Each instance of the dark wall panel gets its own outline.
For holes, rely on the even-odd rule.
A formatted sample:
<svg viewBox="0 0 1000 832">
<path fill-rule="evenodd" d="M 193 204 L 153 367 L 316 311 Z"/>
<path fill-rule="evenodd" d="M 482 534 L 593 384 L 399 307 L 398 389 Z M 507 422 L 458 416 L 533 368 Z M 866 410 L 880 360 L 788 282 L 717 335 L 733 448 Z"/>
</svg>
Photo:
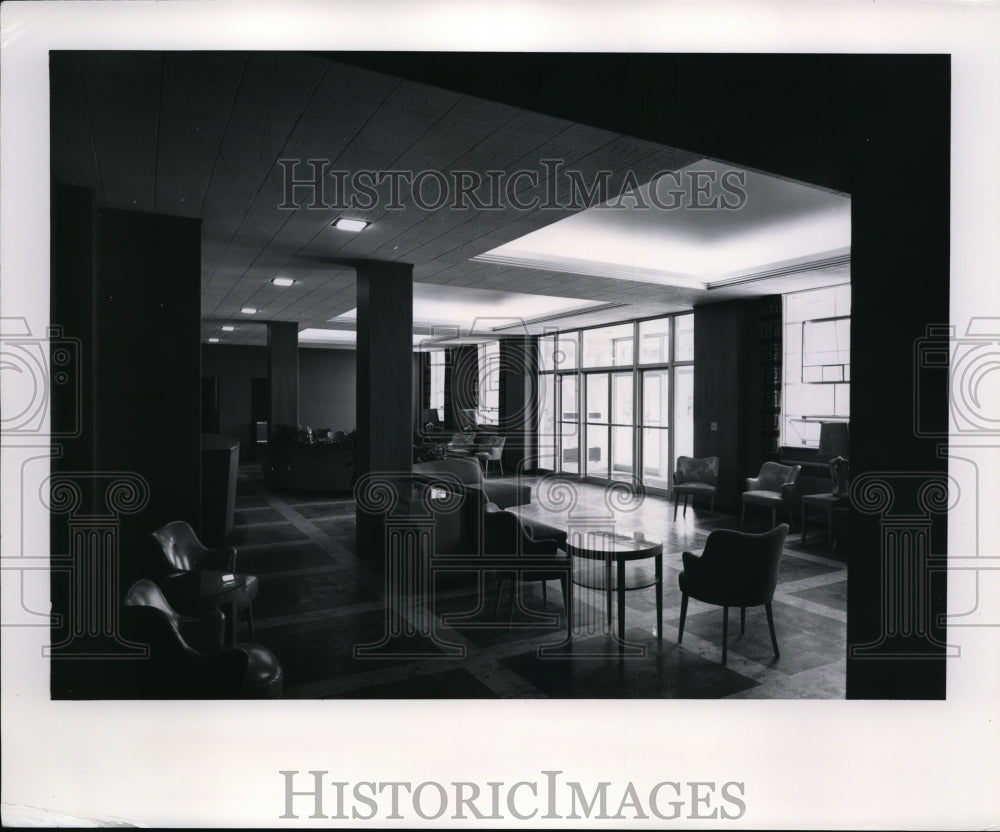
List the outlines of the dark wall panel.
<svg viewBox="0 0 1000 832">
<path fill-rule="evenodd" d="M 356 405 L 356 354 L 354 350 L 332 349 L 299 349 L 299 422 L 314 429 L 323 428 L 347 431 L 357 426 Z"/>
<path fill-rule="evenodd" d="M 219 432 L 223 435 L 232 437 L 240 441 L 240 459 L 244 460 L 252 457 L 251 448 L 255 438 L 252 432 L 251 417 L 251 379 L 266 377 L 266 348 L 253 346 L 202 345 L 202 374 L 219 378 Z"/>
</svg>

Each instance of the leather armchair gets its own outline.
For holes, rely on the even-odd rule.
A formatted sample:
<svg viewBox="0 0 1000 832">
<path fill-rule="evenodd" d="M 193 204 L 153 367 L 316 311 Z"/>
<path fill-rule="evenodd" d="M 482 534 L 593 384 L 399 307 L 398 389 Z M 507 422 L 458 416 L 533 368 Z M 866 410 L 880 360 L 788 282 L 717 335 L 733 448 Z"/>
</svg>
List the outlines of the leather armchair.
<svg viewBox="0 0 1000 832">
<path fill-rule="evenodd" d="M 786 465 L 769 461 L 763 464 L 757 477 L 747 478 L 745 491 L 742 496 L 741 528 L 744 528 L 747 505 L 771 509 L 771 528 L 776 525 L 777 509 L 788 510 L 790 522 L 799 501 L 798 477 L 801 470 L 801 465 Z"/>
<path fill-rule="evenodd" d="M 235 547 L 206 548 L 186 521 L 173 521 L 151 533 L 162 556 L 162 572 L 157 582 L 174 606 L 186 613 L 203 611 L 206 600 L 196 594 L 197 582 L 183 579 L 186 573 L 192 573 L 201 570 L 236 573 L 237 561 L 237 551 Z M 243 574 L 244 586 L 236 601 L 237 610 L 246 611 L 250 638 L 254 638 L 252 603 L 259 593 L 259 582 L 255 575 Z M 232 620 L 234 642 L 238 624 Z"/>
<path fill-rule="evenodd" d="M 128 663 L 129 691 L 138 698 L 279 698 L 283 687 L 283 670 L 279 661 L 269 649 L 259 644 L 246 644 L 230 647 L 223 646 L 224 616 L 218 609 L 191 616 L 182 615 L 173 609 L 156 584 L 146 578 L 131 585 L 125 597 L 122 620 L 125 633 L 131 640 L 148 645 L 151 653 L 147 659 Z"/>
<path fill-rule="evenodd" d="M 745 611 L 748 606 L 765 606 L 770 633 L 775 656 L 780 656 L 773 620 L 772 604 L 783 547 L 789 528 L 788 524 L 782 524 L 764 534 L 753 534 L 731 530 L 716 530 L 709 535 L 701 557 L 686 551 L 682 554 L 683 570 L 678 577 L 682 596 L 678 643 L 682 641 L 689 597 L 706 603 L 723 607 L 723 631 L 722 664 L 727 663 L 728 611 L 730 606 L 739 606 L 741 610 L 741 635 L 745 630 Z"/>
<path fill-rule="evenodd" d="M 673 474 L 674 514 L 673 520 L 676 520 L 677 506 L 680 496 L 684 497 L 684 513 L 685 517 L 689 497 L 699 496 L 710 498 L 710 510 L 714 512 L 714 500 L 717 490 L 717 483 L 719 468 L 719 458 L 715 456 L 703 458 L 694 458 L 680 455 L 677 460 L 676 468 Z"/>
<path fill-rule="evenodd" d="M 502 454 L 505 443 L 505 437 L 494 435 L 490 435 L 481 438 L 473 455 L 479 461 L 483 468 L 484 474 L 488 474 L 489 470 L 489 464 L 495 461 L 498 465 L 502 477 L 503 475 Z"/>
<path fill-rule="evenodd" d="M 569 556 L 564 552 L 567 538 L 566 532 L 538 521 L 523 520 L 513 513 L 488 503 L 485 510 L 485 555 L 534 556 L 551 556 L 553 569 L 534 569 L 499 572 L 497 578 L 497 601 L 495 613 L 499 612 L 505 583 L 512 583 L 510 611 L 512 617 L 515 603 L 520 606 L 519 589 L 520 583 L 540 581 L 542 585 L 543 600 L 547 602 L 546 583 L 551 580 L 560 580 L 567 617 L 567 628 L 571 630 L 572 615 L 571 566 Z"/>
</svg>

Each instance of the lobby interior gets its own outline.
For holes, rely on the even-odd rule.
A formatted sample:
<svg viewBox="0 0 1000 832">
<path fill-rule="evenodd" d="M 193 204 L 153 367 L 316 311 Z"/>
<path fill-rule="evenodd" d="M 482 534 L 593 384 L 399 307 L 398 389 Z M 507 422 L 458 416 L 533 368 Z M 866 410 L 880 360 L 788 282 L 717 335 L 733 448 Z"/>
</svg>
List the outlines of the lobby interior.
<svg viewBox="0 0 1000 832">
<path fill-rule="evenodd" d="M 909 132 L 934 107 L 947 111 L 947 69 L 932 58 L 890 61 L 856 56 L 699 56 L 52 52 L 53 322 L 83 345 L 82 433 L 66 441 L 54 471 L 137 471 L 150 484 L 148 503 L 118 524 L 121 591 L 144 572 L 151 530 L 178 518 L 202 528 L 201 433 L 222 433 L 241 442 L 234 525 L 226 541 L 240 550 L 240 570 L 259 576 L 254 639 L 274 651 L 285 668 L 285 697 L 430 698 L 536 697 L 851 698 L 943 696 L 943 664 L 918 654 L 927 644 L 892 645 L 893 660 L 853 656 L 848 644 L 878 644 L 883 627 L 882 518 L 851 509 L 837 529 L 836 549 L 820 532 L 803 541 L 797 512 L 787 540 L 774 607 L 782 657 L 774 658 L 762 608 L 749 609 L 746 634 L 730 633 L 728 664 L 720 665 L 720 609 L 694 605 L 678 646 L 680 552 L 700 549 L 715 529 L 738 528 L 742 486 L 769 458 L 823 468 L 816 446 L 821 415 L 849 421 L 851 476 L 889 470 L 940 471 L 943 461 L 912 430 L 915 406 L 934 414 L 946 405 L 944 388 L 913 402 L 913 346 L 932 322 L 947 319 L 947 204 L 937 184 L 892 175 L 948 145 L 938 128 Z M 446 580 L 434 591 L 430 625 L 409 646 L 414 655 L 358 659 L 355 648 L 380 642 L 390 613 L 377 535 L 358 517 L 353 493 L 273 488 L 262 474 L 257 421 L 356 432 L 356 475 L 410 470 L 427 409 L 436 409 L 450 436 L 464 404 L 505 441 L 502 477 L 534 490 L 521 515 L 564 527 L 572 521 L 557 492 L 568 483 L 582 514 L 608 514 L 619 529 L 640 530 L 664 543 L 663 626 L 657 627 L 652 591 L 628 594 L 627 637 L 639 653 L 622 661 L 617 649 L 581 656 L 609 638 L 586 628 L 603 610 L 599 594 L 576 588 L 577 626 L 570 655 L 543 661 L 538 650 L 560 644 L 566 614 L 558 583 L 524 585 L 523 604 L 553 620 L 480 627 L 446 621 L 496 597 L 492 581 Z M 527 170 L 497 209 L 420 205 L 437 191 L 375 186 L 369 207 L 341 204 L 343 179 L 327 175 L 317 195 L 315 160 L 329 160 L 329 171 L 479 171 L 482 191 Z M 836 412 L 794 411 L 788 348 L 808 319 L 848 319 L 847 376 L 822 386 Z M 715 510 L 699 503 L 673 519 L 669 474 L 681 454 L 721 459 Z M 710 173 L 709 207 L 637 210 L 658 175 L 692 183 L 695 170 Z M 106 681 L 53 659 L 53 696 L 108 696 Z M 724 172 L 739 172 L 746 205 L 720 208 Z M 830 312 L 788 319 L 788 308 L 811 297 L 829 298 Z M 607 171 L 605 193 L 568 189 L 564 170 L 579 171 L 578 186 Z M 462 354 L 478 369 L 474 393 L 460 390 L 455 367 Z M 924 613 L 941 612 L 944 577 L 937 574 Z M 662 381 L 664 413 L 650 417 L 654 377 Z M 585 357 L 589 341 L 604 334 L 610 357 Z M 627 390 L 627 417 L 615 418 L 617 381 Z M 331 225 L 345 216 L 367 224 L 355 233 Z M 659 335 L 662 353 L 643 352 L 650 335 Z M 943 519 L 929 530 L 937 547 L 944 538 Z M 603 383 L 604 409 L 586 398 Z M 749 519 L 755 532 L 769 527 L 763 514 Z M 595 454 L 589 436 L 608 437 Z M 54 577 L 53 599 L 66 596 Z M 54 416 L 67 413 L 56 394 Z"/>
</svg>

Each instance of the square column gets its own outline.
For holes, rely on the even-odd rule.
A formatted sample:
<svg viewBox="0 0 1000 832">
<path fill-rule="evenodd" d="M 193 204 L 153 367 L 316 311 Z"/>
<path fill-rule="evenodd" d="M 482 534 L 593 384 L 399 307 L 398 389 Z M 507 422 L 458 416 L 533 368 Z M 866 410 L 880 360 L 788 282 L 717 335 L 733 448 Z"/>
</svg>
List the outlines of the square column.
<svg viewBox="0 0 1000 832">
<path fill-rule="evenodd" d="M 356 472 L 359 481 L 373 482 L 372 477 L 396 492 L 403 502 L 409 500 L 409 477 L 412 470 L 413 436 L 413 413 L 412 264 L 363 260 L 357 267 L 357 423 Z M 362 554 L 375 555 L 382 553 L 383 522 L 387 513 L 359 499 L 357 510 L 357 526 L 359 550 Z"/>
</svg>

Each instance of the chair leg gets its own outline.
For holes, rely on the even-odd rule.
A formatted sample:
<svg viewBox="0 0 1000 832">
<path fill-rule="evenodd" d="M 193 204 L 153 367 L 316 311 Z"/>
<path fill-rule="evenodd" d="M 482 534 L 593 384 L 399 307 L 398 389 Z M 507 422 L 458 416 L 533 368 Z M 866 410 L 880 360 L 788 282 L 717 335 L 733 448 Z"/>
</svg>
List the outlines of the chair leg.
<svg viewBox="0 0 1000 832">
<path fill-rule="evenodd" d="M 728 628 L 729 606 L 724 606 L 723 611 L 723 632 L 722 655 L 722 664 L 726 666 L 727 660 Z"/>
<path fill-rule="evenodd" d="M 547 605 L 547 584 L 546 580 L 541 582 L 542 589 L 543 604 Z"/>
<path fill-rule="evenodd" d="M 679 495 L 675 493 L 674 500 L 674 511 L 673 520 L 676 521 L 678 507 L 679 499 Z"/>
<path fill-rule="evenodd" d="M 573 618 L 572 617 L 572 592 L 571 583 L 567 576 L 564 575 L 560 577 L 560 583 L 563 595 L 564 607 L 567 618 L 567 634 L 569 639 L 572 639 Z"/>
<path fill-rule="evenodd" d="M 678 645 L 682 641 L 688 604 L 689 597 L 687 593 L 683 593 L 682 596 L 679 627 L 678 630 Z"/>
<path fill-rule="evenodd" d="M 746 606 L 741 606 L 740 634 L 743 635 L 745 634 Z"/>
<path fill-rule="evenodd" d="M 502 462 L 502 460 L 497 460 L 500 471 L 502 477 L 504 476 L 504 472 Z"/>
<path fill-rule="evenodd" d="M 688 506 L 689 499 L 689 495 L 685 494 L 684 498 L 684 502 L 683 517 L 686 517 L 686 513 Z"/>
<path fill-rule="evenodd" d="M 780 655 L 774 626 L 772 606 L 771 602 L 768 602 L 765 606 L 766 613 L 775 657 L 780 657 Z"/>
</svg>

